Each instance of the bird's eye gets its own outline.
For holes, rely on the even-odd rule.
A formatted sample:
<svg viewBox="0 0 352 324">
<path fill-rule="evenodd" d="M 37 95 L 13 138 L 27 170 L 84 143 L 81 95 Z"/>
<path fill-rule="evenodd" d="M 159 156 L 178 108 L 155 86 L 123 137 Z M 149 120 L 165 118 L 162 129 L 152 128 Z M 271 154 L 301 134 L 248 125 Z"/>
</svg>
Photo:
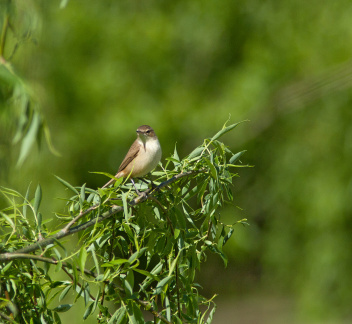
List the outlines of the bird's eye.
<svg viewBox="0 0 352 324">
<path fill-rule="evenodd" d="M 147 130 L 146 133 L 149 134 L 150 132 L 150 130 Z"/>
</svg>

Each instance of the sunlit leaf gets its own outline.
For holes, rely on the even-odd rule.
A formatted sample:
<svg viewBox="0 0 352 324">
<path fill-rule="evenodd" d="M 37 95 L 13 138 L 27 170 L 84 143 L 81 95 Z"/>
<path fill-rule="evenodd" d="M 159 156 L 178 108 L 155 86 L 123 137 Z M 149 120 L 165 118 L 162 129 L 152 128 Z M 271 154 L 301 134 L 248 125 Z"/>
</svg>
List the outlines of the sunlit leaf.
<svg viewBox="0 0 352 324">
<path fill-rule="evenodd" d="M 57 307 L 53 309 L 53 311 L 60 312 L 65 312 L 69 310 L 73 305 L 74 304 L 64 304 L 60 305 Z"/>
<path fill-rule="evenodd" d="M 80 268 L 82 273 L 84 273 L 85 265 L 87 257 L 87 252 L 84 246 L 82 246 L 80 251 L 79 258 L 79 262 Z"/>
<path fill-rule="evenodd" d="M 70 184 L 66 181 L 59 177 L 55 175 L 54 175 L 65 187 L 71 190 L 76 194 L 79 195 L 79 192 Z"/>
<path fill-rule="evenodd" d="M 20 153 L 19 158 L 17 164 L 19 166 L 21 166 L 28 155 L 36 139 L 37 135 L 40 125 L 41 121 L 41 117 L 39 113 L 36 111 L 34 111 L 28 130 L 24 136 L 21 143 Z"/>
<path fill-rule="evenodd" d="M 244 120 L 246 121 L 242 121 L 225 127 L 217 133 L 211 138 L 211 141 L 214 141 L 218 139 L 222 136 L 228 132 L 232 130 L 237 126 L 243 122 L 247 121 L 249 120 Z"/>
</svg>

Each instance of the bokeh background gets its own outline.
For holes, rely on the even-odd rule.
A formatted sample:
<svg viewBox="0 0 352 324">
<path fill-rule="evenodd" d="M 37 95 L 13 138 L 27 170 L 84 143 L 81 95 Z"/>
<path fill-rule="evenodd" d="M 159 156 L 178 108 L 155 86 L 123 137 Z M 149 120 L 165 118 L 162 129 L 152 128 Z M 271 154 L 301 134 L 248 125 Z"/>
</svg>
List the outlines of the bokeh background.
<svg viewBox="0 0 352 324">
<path fill-rule="evenodd" d="M 206 296 L 219 295 L 214 323 L 332 323 L 350 323 L 352 306 L 352 184 L 351 180 L 352 142 L 352 2 L 345 0 L 264 0 L 187 0 L 171 1 L 153 0 L 55 1 L 13 0 L 15 20 L 4 56 L 11 52 L 20 34 L 29 33 L 26 41 L 20 43 L 11 60 L 14 69 L 25 81 L 39 105 L 49 127 L 55 148 L 61 153 L 61 157 L 54 156 L 44 144 L 39 150 L 34 146 L 22 167 L 15 167 L 20 146 L 10 144 L 15 128 L 7 118 L 1 118 L 1 184 L 24 192 L 31 181 L 34 187 L 39 182 L 43 189 L 44 215 L 51 219 L 53 212 L 63 210 L 63 202 L 57 198 L 65 195 L 64 189 L 52 175 L 56 174 L 75 185 L 101 186 L 106 179 L 89 171 L 102 171 L 114 173 L 135 136 L 135 129 L 142 124 L 150 124 L 159 136 L 163 149 L 163 158 L 170 156 L 176 144 L 180 157 L 184 156 L 205 139 L 216 133 L 231 115 L 231 122 L 249 119 L 222 139 L 234 151 L 248 150 L 241 160 L 255 167 L 238 169 L 240 177 L 234 180 L 235 206 L 224 210 L 224 215 L 230 223 L 247 217 L 250 226 L 238 228 L 226 249 L 230 262 L 226 270 L 218 257 L 212 255 L 202 269 L 198 279 Z M 82 323 L 83 310 L 77 306 L 69 311 L 67 321 Z"/>
</svg>

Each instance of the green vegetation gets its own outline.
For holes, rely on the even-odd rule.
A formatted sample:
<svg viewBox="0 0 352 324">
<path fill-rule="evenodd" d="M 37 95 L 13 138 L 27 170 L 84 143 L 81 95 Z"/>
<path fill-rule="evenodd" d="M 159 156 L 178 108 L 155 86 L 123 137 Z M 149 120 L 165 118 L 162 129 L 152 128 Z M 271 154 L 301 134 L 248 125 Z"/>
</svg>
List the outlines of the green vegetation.
<svg viewBox="0 0 352 324">
<path fill-rule="evenodd" d="M 91 1 L 1 0 L 0 5 L 0 27 L 4 36 L 5 11 L 9 18 L 6 39 L 1 38 L 0 91 L 0 176 L 2 185 L 24 193 L 31 181 L 30 197 L 39 182 L 47 198 L 40 204 L 44 223 L 53 210 L 62 210 L 61 201 L 48 198 L 63 196 L 52 173 L 77 186 L 86 183 L 90 189 L 101 186 L 105 179 L 91 171 L 115 172 L 134 137 L 134 130 L 141 124 L 151 124 L 159 137 L 165 157 L 171 156 L 176 142 L 179 157 L 185 157 L 205 138 L 216 132 L 230 114 L 232 120 L 250 119 L 250 123 L 223 137 L 223 141 L 234 152 L 247 150 L 245 162 L 256 167 L 242 170 L 234 191 L 237 203 L 243 210 L 223 209 L 224 222 L 248 218 L 251 226 L 237 231 L 236 236 L 224 248 L 229 258 L 227 271 L 215 261 L 207 264 L 207 272 L 197 273 L 207 295 L 231 293 L 241 299 L 243 294 L 258 291 L 278 292 L 294 301 L 299 323 L 329 320 L 334 323 L 351 317 L 351 275 L 352 259 L 350 255 L 351 191 L 350 165 L 352 158 L 351 94 L 352 8 L 350 1 L 258 0 L 234 1 L 229 0 L 207 1 L 192 0 L 168 1 Z M 22 86 L 22 96 L 17 97 L 14 83 L 4 76 L 9 64 Z M 41 134 L 43 145 L 36 150 L 36 134 Z M 26 102 L 30 102 L 27 118 L 21 118 Z M 46 130 L 50 130 L 52 145 L 45 138 Z M 58 157 L 50 152 L 51 145 L 62 155 Z M 27 157 L 15 168 L 21 155 Z M 5 200 L 1 197 L 0 205 L 5 208 Z M 22 104 L 13 103 L 16 97 Z"/>
<path fill-rule="evenodd" d="M 67 200 L 67 213 L 55 213 L 62 222 L 59 229 L 51 229 L 47 224 L 52 223 L 52 219 L 43 220 L 43 216 L 39 210 L 42 198 L 42 188 L 38 186 L 31 200 L 28 189 L 25 196 L 11 189 L 2 188 L 1 192 L 8 200 L 10 206 L 1 211 L 2 242 L 0 249 L 0 275 L 2 302 L 0 318 L 5 321 L 19 323 L 61 323 L 59 313 L 69 311 L 81 296 L 85 303 L 84 319 L 96 312 L 98 323 L 146 323 L 141 309 L 149 312 L 155 317 L 150 323 L 211 323 L 215 309 L 213 301 L 202 296 L 199 291 L 201 287 L 195 281 L 195 273 L 206 260 L 209 250 L 219 255 L 227 266 L 227 258 L 222 249 L 234 232 L 234 225 L 245 220 L 224 224 L 218 210 L 227 202 L 231 204 L 233 199 L 231 188 L 236 162 L 243 152 L 234 154 L 222 143 L 218 141 L 221 136 L 235 128 L 235 124 L 224 128 L 190 153 L 181 161 L 176 150 L 161 171 L 153 173 L 158 177 L 153 188 L 144 190 L 142 195 L 136 197 L 133 188 L 120 178 L 112 188 L 94 190 L 85 186 L 74 187 L 63 179 L 57 178 L 75 195 Z M 72 249 L 72 237 L 64 244 L 63 239 L 76 233 L 80 236 L 78 246 Z M 72 303 L 62 302 L 70 292 L 75 291 Z M 55 275 L 61 271 L 67 274 L 66 280 L 56 280 Z"/>
</svg>

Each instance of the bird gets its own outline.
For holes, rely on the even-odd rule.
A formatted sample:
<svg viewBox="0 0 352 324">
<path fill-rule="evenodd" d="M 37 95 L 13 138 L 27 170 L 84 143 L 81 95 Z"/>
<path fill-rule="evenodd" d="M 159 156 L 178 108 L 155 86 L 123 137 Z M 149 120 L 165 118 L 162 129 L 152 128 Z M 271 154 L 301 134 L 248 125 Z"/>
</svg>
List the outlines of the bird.
<svg viewBox="0 0 352 324">
<path fill-rule="evenodd" d="M 137 138 L 131 146 L 120 166 L 114 178 L 129 177 L 138 194 L 140 194 L 136 187 L 133 179 L 145 176 L 157 166 L 162 156 L 162 150 L 158 139 L 152 127 L 148 125 L 142 125 L 136 130 L 137 134 Z M 117 179 L 111 179 L 101 188 L 105 188 L 114 183 Z"/>
</svg>

